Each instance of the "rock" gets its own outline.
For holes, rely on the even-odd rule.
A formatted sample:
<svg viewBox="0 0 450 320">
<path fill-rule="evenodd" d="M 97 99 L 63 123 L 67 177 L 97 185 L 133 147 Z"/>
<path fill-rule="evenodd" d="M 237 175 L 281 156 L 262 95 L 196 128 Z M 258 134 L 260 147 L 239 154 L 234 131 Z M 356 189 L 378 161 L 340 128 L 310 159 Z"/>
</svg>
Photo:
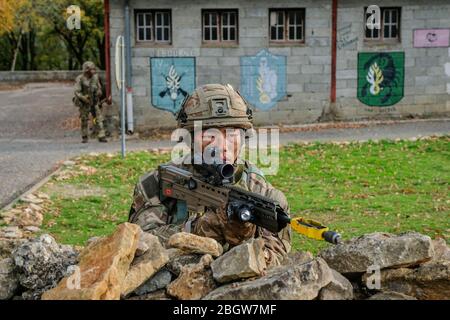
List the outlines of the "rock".
<svg viewBox="0 0 450 320">
<path fill-rule="evenodd" d="M 27 226 L 22 229 L 25 231 L 27 231 L 33 233 L 37 233 L 41 231 L 42 230 L 38 227 L 34 226 Z"/>
<path fill-rule="evenodd" d="M 14 261 L 20 275 L 19 280 L 21 285 L 28 290 L 23 296 L 24 299 L 39 299 L 43 292 L 56 286 L 63 277 L 67 275 L 69 266 L 76 264 L 77 260 L 77 252 L 64 250 L 56 242 L 54 238 L 49 235 L 45 234 L 37 238 L 27 241 L 17 248 L 12 254 Z"/>
<path fill-rule="evenodd" d="M 381 270 L 380 276 L 381 290 L 386 291 L 392 291 L 412 296 L 420 300 L 450 300 L 450 261 L 438 261 L 431 263 L 427 263 L 417 268 L 413 269 L 405 268 Z M 363 276 L 363 281 L 366 282 L 367 278 L 367 274 Z"/>
<path fill-rule="evenodd" d="M 443 239 L 437 239 L 433 241 L 434 255 L 431 261 L 427 262 L 428 263 L 432 263 L 438 261 L 450 261 L 450 249 L 447 245 L 445 240 Z"/>
<path fill-rule="evenodd" d="M 29 206 L 29 208 L 35 211 L 42 211 L 43 209 L 42 207 L 36 204 L 32 203 L 30 203 Z"/>
<path fill-rule="evenodd" d="M 167 249 L 169 248 L 168 242 L 171 236 L 182 231 L 182 225 L 167 224 L 169 225 L 165 225 L 152 229 L 149 230 L 145 229 L 144 231 L 158 237 L 162 245 Z"/>
<path fill-rule="evenodd" d="M 169 260 L 171 260 L 180 256 L 185 255 L 186 255 L 185 251 L 184 251 L 180 249 L 174 248 L 170 248 L 165 250 L 169 258 Z"/>
<path fill-rule="evenodd" d="M 39 198 L 32 194 L 28 194 L 20 198 L 20 200 L 27 203 L 40 204 L 44 202 L 43 200 Z"/>
<path fill-rule="evenodd" d="M 22 244 L 26 242 L 28 240 L 24 239 L 17 239 L 13 238 L 13 239 L 0 238 L 0 259 L 9 258 L 14 250 Z"/>
<path fill-rule="evenodd" d="M 167 265 L 167 269 L 175 275 L 177 276 L 180 274 L 182 267 L 186 266 L 190 264 L 197 264 L 201 261 L 202 255 L 196 254 L 189 254 L 187 255 L 185 254 L 181 256 L 178 256 L 170 260 Z"/>
<path fill-rule="evenodd" d="M 155 240 L 155 236 L 145 232 L 141 232 L 141 234 L 139 238 L 138 245 L 137 247 L 135 256 L 137 256 L 137 257 L 142 255 L 149 250 Z"/>
<path fill-rule="evenodd" d="M 357 281 L 351 281 L 351 283 L 353 287 L 353 299 L 356 300 L 365 300 L 369 298 L 373 293 L 374 292 L 370 290 L 360 282 L 361 279 L 357 279 Z"/>
<path fill-rule="evenodd" d="M 42 192 L 37 192 L 36 195 L 38 198 L 48 200 L 50 199 L 50 196 Z"/>
<path fill-rule="evenodd" d="M 180 232 L 175 234 L 170 237 L 168 243 L 169 247 L 178 248 L 190 253 L 206 254 L 210 254 L 214 257 L 218 257 L 223 253 L 223 249 L 221 245 L 215 240 L 210 238 L 203 237 L 188 233 Z"/>
<path fill-rule="evenodd" d="M 121 288 L 126 275 L 134 256 L 138 241 L 140 230 L 138 225 L 127 223 L 120 224 L 115 232 L 110 236 L 94 242 L 86 247 L 80 255 L 80 262 L 72 275 L 63 279 L 56 288 L 44 293 L 42 297 L 45 300 L 116 300 L 120 299 Z"/>
<path fill-rule="evenodd" d="M 5 224 L 10 224 L 12 220 L 17 214 L 21 212 L 20 210 L 14 209 L 10 209 L 12 210 L 0 212 L 0 216 L 1 218 L 0 222 L 1 224 L 3 220 L 4 225 Z"/>
<path fill-rule="evenodd" d="M 244 243 L 233 248 L 215 260 L 211 265 L 214 279 L 220 283 L 225 283 L 241 279 L 249 278 L 261 275 L 267 267 L 266 265 L 264 253 L 264 239 L 252 239 Z"/>
<path fill-rule="evenodd" d="M 384 291 L 386 292 L 381 292 L 374 295 L 368 298 L 367 300 L 418 300 L 415 298 L 401 293 L 389 291 Z"/>
<path fill-rule="evenodd" d="M 68 167 L 73 166 L 77 163 L 76 162 L 69 160 L 68 161 L 64 161 L 63 164 L 65 166 L 70 166 Z"/>
<path fill-rule="evenodd" d="M 172 279 L 172 274 L 167 270 L 163 269 L 158 272 L 151 278 L 148 280 L 134 291 L 134 294 L 139 295 L 143 295 L 154 292 L 161 289 L 165 288 L 171 281 Z"/>
<path fill-rule="evenodd" d="M 178 278 L 167 287 L 167 294 L 180 300 L 199 300 L 217 287 L 213 279 L 212 272 L 209 267 L 213 260 L 211 255 L 208 254 L 203 256 L 198 264 L 194 265 L 190 265 L 183 267 Z"/>
<path fill-rule="evenodd" d="M 0 238 L 13 239 L 19 239 L 23 237 L 23 234 L 21 230 L 16 226 L 7 226 L 9 227 L 4 227 L 0 228 Z"/>
<path fill-rule="evenodd" d="M 135 259 L 129 269 L 122 285 L 122 296 L 127 296 L 158 272 L 169 260 L 165 250 L 159 241 L 158 237 L 152 235 L 148 235 L 147 240 L 148 249 L 145 254 Z"/>
<path fill-rule="evenodd" d="M 312 253 L 307 251 L 306 252 L 302 251 L 297 251 L 295 252 L 291 252 L 286 256 L 282 262 L 282 265 L 287 265 L 298 264 L 298 265 L 310 262 L 314 259 L 314 257 Z"/>
<path fill-rule="evenodd" d="M 26 208 L 19 214 L 13 217 L 11 221 L 11 225 L 24 227 L 25 226 L 34 226 L 39 227 L 42 225 L 43 221 L 43 215 L 39 211 L 35 211 L 29 208 Z"/>
<path fill-rule="evenodd" d="M 15 271 L 15 265 L 13 259 L 7 258 L 0 260 L 0 300 L 6 300 L 11 299 L 14 295 L 19 285 L 19 281 L 17 273 Z"/>
<path fill-rule="evenodd" d="M 220 287 L 209 294 L 203 299 L 210 300 L 311 300 L 317 298 L 321 289 L 329 284 L 333 278 L 332 272 L 324 260 L 320 258 L 317 258 L 312 261 L 300 265 L 296 264 L 282 266 L 269 270 L 267 275 L 258 279 L 237 283 L 233 283 Z"/>
<path fill-rule="evenodd" d="M 166 290 L 159 290 L 154 292 L 140 296 L 134 296 L 127 299 L 125 300 L 171 300 L 170 295 L 169 297 L 166 293 Z"/>
<path fill-rule="evenodd" d="M 87 240 L 86 245 L 87 247 L 92 245 L 96 242 L 101 240 L 105 238 L 103 237 L 94 236 L 96 237 L 92 237 Z"/>
<path fill-rule="evenodd" d="M 362 273 L 366 273 L 369 266 L 377 266 L 379 269 L 406 266 L 412 266 L 420 264 L 431 259 L 434 253 L 432 243 L 430 237 L 413 232 L 399 235 L 395 235 L 383 233 L 374 233 L 355 238 L 349 241 L 326 249 L 318 254 L 328 263 L 330 267 L 343 274 Z"/>
<path fill-rule="evenodd" d="M 353 295 L 353 287 L 349 280 L 336 271 L 332 269 L 332 275 L 333 277 L 331 281 L 328 285 L 321 289 L 319 296 L 319 300 L 352 300 L 354 296 Z"/>
</svg>

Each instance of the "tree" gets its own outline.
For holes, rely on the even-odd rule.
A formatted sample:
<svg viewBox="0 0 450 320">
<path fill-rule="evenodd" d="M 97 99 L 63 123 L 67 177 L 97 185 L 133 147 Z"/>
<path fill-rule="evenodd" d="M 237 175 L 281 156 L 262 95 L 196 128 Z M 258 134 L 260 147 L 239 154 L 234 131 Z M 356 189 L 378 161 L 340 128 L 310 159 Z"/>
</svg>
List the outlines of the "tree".
<svg viewBox="0 0 450 320">
<path fill-rule="evenodd" d="M 80 67 L 86 59 L 91 58 L 103 68 L 102 58 L 101 58 L 104 47 L 103 14 L 102 8 L 104 3 L 99 0 L 80 0 L 77 4 L 81 10 L 81 30 L 75 29 L 71 30 L 67 28 L 66 21 L 69 16 L 66 10 L 69 6 L 73 4 L 71 0 L 56 0 L 49 2 L 46 0 L 39 0 L 40 4 L 37 7 L 39 15 L 45 18 L 52 26 L 53 32 L 58 35 L 65 44 L 69 54 L 69 60 L 74 57 L 76 61 L 75 67 L 81 68 Z M 69 68 L 74 67 L 69 61 Z"/>
<path fill-rule="evenodd" d="M 0 69 L 21 70 L 56 69 L 80 69 L 85 60 L 92 60 L 101 68 L 105 67 L 104 51 L 105 47 L 105 39 L 103 27 L 103 0 L 0 0 Z M 81 8 L 81 30 L 68 30 L 66 23 L 68 17 L 67 8 L 74 4 Z"/>
<path fill-rule="evenodd" d="M 11 71 L 15 70 L 17 59 L 23 40 L 24 34 L 29 31 L 34 17 L 32 13 L 32 1 L 24 0 L 0 0 L 0 35 L 5 33 L 13 45 L 14 51 L 11 64 Z"/>
</svg>

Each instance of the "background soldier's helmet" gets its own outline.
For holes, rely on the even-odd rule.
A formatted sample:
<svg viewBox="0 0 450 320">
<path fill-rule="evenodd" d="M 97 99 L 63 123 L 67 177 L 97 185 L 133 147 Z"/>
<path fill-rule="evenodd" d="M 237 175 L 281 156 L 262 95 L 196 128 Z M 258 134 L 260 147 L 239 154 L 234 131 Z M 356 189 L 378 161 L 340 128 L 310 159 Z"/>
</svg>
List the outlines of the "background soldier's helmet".
<svg viewBox="0 0 450 320">
<path fill-rule="evenodd" d="M 209 84 L 197 88 L 192 94 L 186 98 L 182 105 L 180 110 L 177 115 L 178 127 L 192 131 L 194 128 L 194 121 L 202 121 L 202 129 L 212 128 L 229 127 L 241 128 L 247 130 L 253 128 L 252 121 L 252 112 L 249 106 L 243 98 L 231 85 L 213 84 Z"/>
<path fill-rule="evenodd" d="M 96 67 L 94 63 L 90 61 L 86 61 L 85 63 L 84 61 L 82 68 L 83 72 L 87 72 L 92 69 L 95 69 Z"/>
</svg>

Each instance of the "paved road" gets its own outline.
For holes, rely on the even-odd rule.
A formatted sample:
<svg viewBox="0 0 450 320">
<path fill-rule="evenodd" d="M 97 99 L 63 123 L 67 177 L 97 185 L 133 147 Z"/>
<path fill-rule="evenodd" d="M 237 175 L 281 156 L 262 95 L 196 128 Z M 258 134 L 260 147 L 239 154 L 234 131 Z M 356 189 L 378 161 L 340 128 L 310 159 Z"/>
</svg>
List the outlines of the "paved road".
<svg viewBox="0 0 450 320">
<path fill-rule="evenodd" d="M 78 129 L 74 129 L 72 125 L 77 117 L 77 110 L 71 105 L 72 85 L 63 83 L 40 83 L 29 84 L 20 89 L 7 91 L 0 91 L 0 208 L 8 203 L 54 170 L 59 162 L 84 153 L 95 152 L 120 152 L 120 141 L 114 141 L 103 145 L 94 140 L 88 144 L 81 144 Z M 325 129 L 310 131 L 289 132 L 280 134 L 280 140 L 282 144 L 299 141 L 332 141 L 380 139 L 385 138 L 407 138 L 420 136 L 450 134 L 450 120 L 412 121 L 386 125 L 372 125 L 362 128 L 332 129 Z M 169 147 L 174 145 L 169 141 L 134 140 L 127 141 L 127 150 L 139 150 L 163 147 Z"/>
</svg>

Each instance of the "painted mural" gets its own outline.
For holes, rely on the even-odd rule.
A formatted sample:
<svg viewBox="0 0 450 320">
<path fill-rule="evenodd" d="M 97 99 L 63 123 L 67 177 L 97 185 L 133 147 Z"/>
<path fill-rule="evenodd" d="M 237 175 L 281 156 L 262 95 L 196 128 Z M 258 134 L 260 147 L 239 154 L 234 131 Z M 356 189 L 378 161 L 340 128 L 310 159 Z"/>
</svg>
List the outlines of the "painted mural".
<svg viewBox="0 0 450 320">
<path fill-rule="evenodd" d="M 358 53 L 358 84 L 357 95 L 359 100 L 363 103 L 369 106 L 376 106 L 381 107 L 394 105 L 400 101 L 404 95 L 404 71 L 405 59 L 404 52 L 386 52 L 384 53 L 374 52 L 368 53 Z"/>
<path fill-rule="evenodd" d="M 178 112 L 184 99 L 192 92 L 193 92 L 196 86 L 195 62 L 195 58 L 191 57 L 160 57 L 156 58 L 150 58 L 151 74 L 151 104 L 157 108 L 175 113 Z"/>
<path fill-rule="evenodd" d="M 450 37 L 450 29 L 415 29 L 414 32 L 414 47 L 418 48 L 441 47 L 449 47 Z"/>
<path fill-rule="evenodd" d="M 286 96 L 286 56 L 273 55 L 265 49 L 254 56 L 245 57 L 241 57 L 241 87 L 240 89 L 241 93 L 247 101 L 256 107 L 263 110 L 268 110 L 275 106 L 279 100 Z"/>
</svg>

